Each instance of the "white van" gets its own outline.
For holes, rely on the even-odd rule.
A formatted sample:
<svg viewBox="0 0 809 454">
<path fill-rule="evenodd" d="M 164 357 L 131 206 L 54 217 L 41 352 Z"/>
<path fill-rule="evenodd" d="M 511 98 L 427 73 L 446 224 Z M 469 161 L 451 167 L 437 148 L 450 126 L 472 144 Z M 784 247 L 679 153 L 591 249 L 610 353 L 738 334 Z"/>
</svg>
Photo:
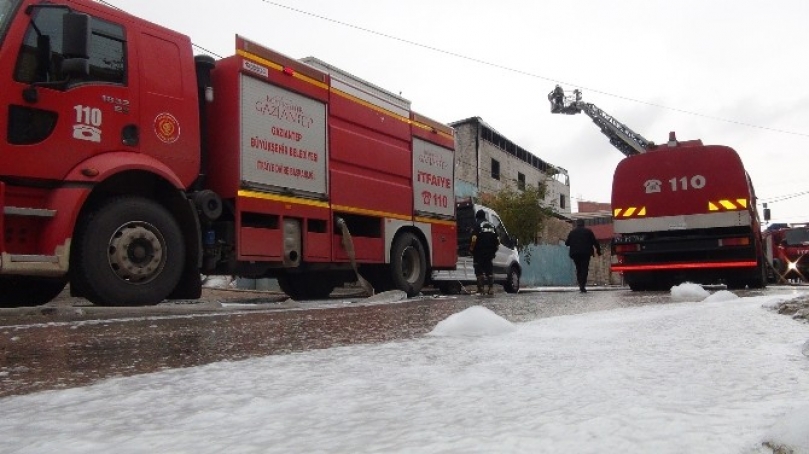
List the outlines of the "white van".
<svg viewBox="0 0 809 454">
<path fill-rule="evenodd" d="M 500 239 L 500 245 L 493 262 L 494 274 L 494 282 L 503 286 L 507 293 L 518 293 L 520 286 L 521 266 L 517 249 L 517 241 L 509 235 L 507 230 L 497 213 L 490 208 L 467 201 L 457 203 L 456 214 L 458 234 L 458 262 L 455 270 L 434 270 L 431 277 L 432 283 L 443 293 L 455 294 L 460 293 L 465 285 L 477 284 L 476 278 L 473 267 L 473 260 L 469 252 L 469 247 L 472 233 L 475 223 L 475 213 L 479 210 L 483 210 L 486 214 L 486 219 L 495 227 Z"/>
</svg>

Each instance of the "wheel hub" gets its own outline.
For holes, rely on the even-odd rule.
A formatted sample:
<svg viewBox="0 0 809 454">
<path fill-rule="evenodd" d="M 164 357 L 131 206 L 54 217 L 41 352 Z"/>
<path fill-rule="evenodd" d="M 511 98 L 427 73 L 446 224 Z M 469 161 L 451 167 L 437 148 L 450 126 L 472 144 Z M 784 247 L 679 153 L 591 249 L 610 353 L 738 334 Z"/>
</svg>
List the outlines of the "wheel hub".
<svg viewBox="0 0 809 454">
<path fill-rule="evenodd" d="M 121 278 L 128 281 L 139 283 L 148 281 L 158 274 L 164 263 L 164 239 L 154 227 L 147 224 L 137 223 L 129 223 L 119 228 L 112 237 L 109 244 L 109 263 L 114 272 Z"/>
<path fill-rule="evenodd" d="M 418 251 L 415 247 L 410 246 L 405 248 L 402 254 L 401 269 L 403 277 L 409 282 L 415 281 L 420 271 L 419 267 L 420 265 Z"/>
</svg>

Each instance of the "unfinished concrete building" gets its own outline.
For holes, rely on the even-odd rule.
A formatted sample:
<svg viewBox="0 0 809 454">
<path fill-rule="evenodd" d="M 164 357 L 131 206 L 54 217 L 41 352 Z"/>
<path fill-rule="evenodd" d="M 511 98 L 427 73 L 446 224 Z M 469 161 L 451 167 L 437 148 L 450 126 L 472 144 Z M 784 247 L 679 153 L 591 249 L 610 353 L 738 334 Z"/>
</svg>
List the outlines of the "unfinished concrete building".
<svg viewBox="0 0 809 454">
<path fill-rule="evenodd" d="M 519 189 L 530 185 L 535 187 L 541 184 L 546 186 L 545 206 L 552 208 L 559 216 L 567 218 L 571 213 L 570 188 L 567 170 L 548 163 L 508 139 L 486 123 L 479 117 L 472 117 L 449 124 L 455 129 L 456 137 L 455 178 L 457 196 L 476 196 L 482 193 L 495 193 L 508 186 Z"/>
</svg>

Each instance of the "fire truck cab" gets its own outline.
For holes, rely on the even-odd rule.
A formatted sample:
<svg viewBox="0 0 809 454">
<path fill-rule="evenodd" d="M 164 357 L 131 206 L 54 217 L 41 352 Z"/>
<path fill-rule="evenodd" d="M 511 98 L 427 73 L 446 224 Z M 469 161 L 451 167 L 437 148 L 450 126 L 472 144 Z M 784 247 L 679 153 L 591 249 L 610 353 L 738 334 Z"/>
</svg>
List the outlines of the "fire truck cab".
<svg viewBox="0 0 809 454">
<path fill-rule="evenodd" d="M 771 282 L 806 282 L 809 278 L 809 224 L 803 223 L 772 223 L 763 233 L 767 259 L 771 265 Z"/>
</svg>

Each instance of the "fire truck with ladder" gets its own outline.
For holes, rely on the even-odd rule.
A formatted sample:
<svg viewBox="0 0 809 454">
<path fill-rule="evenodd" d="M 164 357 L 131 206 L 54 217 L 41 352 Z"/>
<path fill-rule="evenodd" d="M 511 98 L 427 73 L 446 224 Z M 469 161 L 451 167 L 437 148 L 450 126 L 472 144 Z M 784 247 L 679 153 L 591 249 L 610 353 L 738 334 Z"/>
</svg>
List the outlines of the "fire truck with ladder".
<svg viewBox="0 0 809 454">
<path fill-rule="evenodd" d="M 678 141 L 673 131 L 665 144 L 658 145 L 646 139 L 593 104 L 582 101 L 581 91 L 566 92 L 558 85 L 548 95 L 552 113 L 572 115 L 582 113 L 588 115 L 615 147 L 625 155 L 614 171 L 611 202 L 615 235 L 612 244 L 612 271 L 622 273 L 626 284 L 633 290 L 663 290 L 684 282 L 707 284 L 724 283 L 729 288 L 761 288 L 767 284 L 767 267 L 753 185 L 736 151 L 727 146 L 704 145 L 701 140 Z"/>
<path fill-rule="evenodd" d="M 201 273 L 277 278 L 282 290 L 294 298 L 324 298 L 337 286 L 358 280 L 378 290 L 399 289 L 411 296 L 418 293 L 434 270 L 455 268 L 457 237 L 454 198 L 454 133 L 451 128 L 412 111 L 409 101 L 315 58 L 296 60 L 236 35 L 234 55 L 219 59 L 194 55 L 187 36 L 90 0 L 0 0 L 0 199 L 0 306 L 40 304 L 51 300 L 69 284 L 71 294 L 101 305 L 151 305 L 167 299 L 192 299 L 201 296 Z"/>
</svg>

